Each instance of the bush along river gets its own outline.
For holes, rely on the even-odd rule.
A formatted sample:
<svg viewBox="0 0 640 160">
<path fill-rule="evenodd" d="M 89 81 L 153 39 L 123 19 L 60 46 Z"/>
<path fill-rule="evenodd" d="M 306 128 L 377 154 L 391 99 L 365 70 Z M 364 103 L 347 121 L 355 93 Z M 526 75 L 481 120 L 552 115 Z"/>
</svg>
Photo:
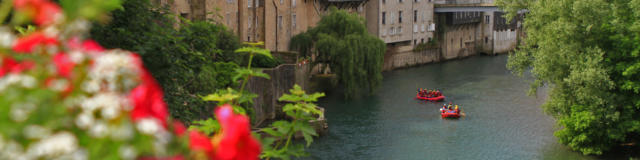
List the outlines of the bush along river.
<svg viewBox="0 0 640 160">
<path fill-rule="evenodd" d="M 464 59 L 432 64 L 384 73 L 384 82 L 373 95 L 353 100 L 345 101 L 337 90 L 318 103 L 325 108 L 330 130 L 327 135 L 317 138 L 307 150 L 312 155 L 303 159 L 347 160 L 356 159 L 376 160 L 407 159 L 413 160 L 434 159 L 599 159 L 604 157 L 585 156 L 578 152 L 571 151 L 568 147 L 558 143 L 553 134 L 556 126 L 553 118 L 545 114 L 540 106 L 547 97 L 546 89 L 540 89 L 537 96 L 527 96 L 529 85 L 533 78 L 527 76 L 523 78 L 513 75 L 506 69 L 507 56 L 476 56 Z M 416 88 L 439 88 L 447 98 L 442 102 L 433 103 L 415 100 Z M 461 106 L 467 116 L 457 120 L 441 119 L 439 108 L 450 101 Z"/>
</svg>

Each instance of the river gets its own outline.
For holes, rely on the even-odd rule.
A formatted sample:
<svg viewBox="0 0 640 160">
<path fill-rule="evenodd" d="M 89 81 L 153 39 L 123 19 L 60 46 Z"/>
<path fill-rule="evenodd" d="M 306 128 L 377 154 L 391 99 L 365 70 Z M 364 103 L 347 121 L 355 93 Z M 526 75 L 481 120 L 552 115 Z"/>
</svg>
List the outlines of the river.
<svg viewBox="0 0 640 160">
<path fill-rule="evenodd" d="M 384 73 L 383 83 L 373 95 L 345 102 L 340 94 L 332 93 L 318 104 L 325 107 L 330 130 L 327 135 L 317 138 L 308 150 L 312 156 L 303 159 L 350 160 L 356 159 L 373 160 L 465 159 L 598 159 L 597 157 L 585 156 L 558 143 L 553 133 L 556 128 L 554 120 L 549 116 L 544 114 L 540 106 L 547 96 L 544 89 L 535 96 L 526 96 L 532 77 L 523 78 L 512 75 L 506 68 L 507 55 L 499 56 L 479 56 L 387 72 Z M 429 88 L 440 88 L 447 97 L 445 102 L 434 103 L 419 101 L 414 99 L 418 87 Z M 443 104 L 450 102 L 461 105 L 467 116 L 456 120 L 441 119 L 438 110 Z"/>
</svg>

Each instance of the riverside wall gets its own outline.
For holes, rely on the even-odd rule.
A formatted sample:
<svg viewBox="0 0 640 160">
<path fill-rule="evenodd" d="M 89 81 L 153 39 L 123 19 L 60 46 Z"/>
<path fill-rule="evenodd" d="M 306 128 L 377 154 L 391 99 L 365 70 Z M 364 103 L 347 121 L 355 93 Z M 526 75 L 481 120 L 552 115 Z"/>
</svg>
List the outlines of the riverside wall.
<svg viewBox="0 0 640 160">
<path fill-rule="evenodd" d="M 281 110 L 281 106 L 285 105 L 277 100 L 285 93 L 289 93 L 289 89 L 292 89 L 296 83 L 306 90 L 309 85 L 308 64 L 301 65 L 295 64 L 283 64 L 274 68 L 264 69 L 262 70 L 272 78 L 268 79 L 257 77 L 253 77 L 248 81 L 247 86 L 248 91 L 257 94 L 257 98 L 252 99 L 254 102 L 252 108 L 254 115 L 253 119 L 256 126 L 258 126 L 263 122 L 271 119 L 275 119 Z"/>
<path fill-rule="evenodd" d="M 437 49 L 428 49 L 421 51 L 405 51 L 397 53 L 396 52 L 386 53 L 384 60 L 383 67 L 383 71 L 387 71 L 392 70 L 398 68 L 403 68 L 408 67 L 440 61 L 442 57 L 440 53 L 440 50 L 436 48 Z"/>
</svg>

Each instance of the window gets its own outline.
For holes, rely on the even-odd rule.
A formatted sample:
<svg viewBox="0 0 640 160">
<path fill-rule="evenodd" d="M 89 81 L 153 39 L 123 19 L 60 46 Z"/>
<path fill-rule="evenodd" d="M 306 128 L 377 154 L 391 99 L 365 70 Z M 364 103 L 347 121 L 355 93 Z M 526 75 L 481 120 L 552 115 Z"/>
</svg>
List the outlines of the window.
<svg viewBox="0 0 640 160">
<path fill-rule="evenodd" d="M 490 23 L 490 15 L 486 15 L 485 18 L 485 23 L 488 24 Z"/>
<path fill-rule="evenodd" d="M 417 22 L 418 16 L 418 11 L 416 10 L 414 10 L 414 22 Z"/>
<path fill-rule="evenodd" d="M 421 38 L 421 43 L 424 43 L 424 38 Z"/>
<path fill-rule="evenodd" d="M 417 40 L 414 40 L 414 45 L 417 45 Z"/>
<path fill-rule="evenodd" d="M 393 27 L 392 26 L 389 30 L 389 35 L 394 35 L 394 31 L 395 31 Z"/>
<path fill-rule="evenodd" d="M 413 28 L 413 32 L 416 33 L 418 32 L 418 25 L 416 24 L 414 24 Z"/>
<path fill-rule="evenodd" d="M 485 44 L 488 44 L 488 36 L 486 36 L 485 39 Z"/>
<path fill-rule="evenodd" d="M 278 16 L 277 19 L 277 26 L 278 28 L 282 28 L 282 16 Z"/>
<path fill-rule="evenodd" d="M 385 4 L 386 2 L 386 0 L 382 0 L 382 3 Z"/>
<path fill-rule="evenodd" d="M 229 25 L 230 27 L 230 22 L 231 18 L 230 13 L 227 13 L 225 18 L 227 19 L 227 23 L 226 21 L 228 27 Z"/>
<path fill-rule="evenodd" d="M 189 14 L 187 13 L 181 13 L 180 16 L 185 19 L 189 19 Z"/>
<path fill-rule="evenodd" d="M 395 16 L 393 12 L 391 14 L 390 12 L 390 17 L 389 20 L 390 18 L 390 23 L 393 24 L 395 23 Z"/>
<path fill-rule="evenodd" d="M 404 0 L 399 0 L 399 3 L 402 3 L 403 1 Z"/>
<path fill-rule="evenodd" d="M 402 23 L 402 11 L 399 11 L 398 15 L 399 13 L 398 18 L 398 23 Z"/>
<path fill-rule="evenodd" d="M 248 20 L 247 18 L 248 22 L 247 20 L 248 24 L 247 22 L 248 26 L 247 24 L 248 29 L 250 29 L 252 25 L 252 21 L 253 17 L 252 16 L 248 16 Z"/>
<path fill-rule="evenodd" d="M 432 38 L 430 36 L 428 39 L 428 42 L 431 42 L 432 40 Z"/>
<path fill-rule="evenodd" d="M 296 28 L 296 14 L 294 14 L 296 13 L 292 14 L 292 24 L 294 31 Z"/>
<path fill-rule="evenodd" d="M 252 6 L 252 1 L 254 0 L 247 0 L 248 6 L 248 8 L 251 8 Z"/>
<path fill-rule="evenodd" d="M 382 19 L 381 17 L 382 21 L 382 24 L 386 24 L 386 12 L 382 12 Z"/>
<path fill-rule="evenodd" d="M 280 0 L 280 4 L 283 4 L 284 2 L 284 0 Z"/>
<path fill-rule="evenodd" d="M 400 27 L 402 26 L 398 27 L 398 31 L 397 32 L 398 34 L 402 34 L 402 27 Z"/>
<path fill-rule="evenodd" d="M 298 0 L 292 0 L 292 7 L 296 7 L 296 1 Z"/>
</svg>

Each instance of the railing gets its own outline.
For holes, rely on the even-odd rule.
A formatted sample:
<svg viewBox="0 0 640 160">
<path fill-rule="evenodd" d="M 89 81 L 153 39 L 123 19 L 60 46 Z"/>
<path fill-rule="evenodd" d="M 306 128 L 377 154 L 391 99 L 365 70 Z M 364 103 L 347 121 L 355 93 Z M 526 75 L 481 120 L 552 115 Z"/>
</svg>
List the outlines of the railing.
<svg viewBox="0 0 640 160">
<path fill-rule="evenodd" d="M 437 0 L 433 3 L 438 4 L 491 4 L 495 1 L 493 0 Z"/>
</svg>

